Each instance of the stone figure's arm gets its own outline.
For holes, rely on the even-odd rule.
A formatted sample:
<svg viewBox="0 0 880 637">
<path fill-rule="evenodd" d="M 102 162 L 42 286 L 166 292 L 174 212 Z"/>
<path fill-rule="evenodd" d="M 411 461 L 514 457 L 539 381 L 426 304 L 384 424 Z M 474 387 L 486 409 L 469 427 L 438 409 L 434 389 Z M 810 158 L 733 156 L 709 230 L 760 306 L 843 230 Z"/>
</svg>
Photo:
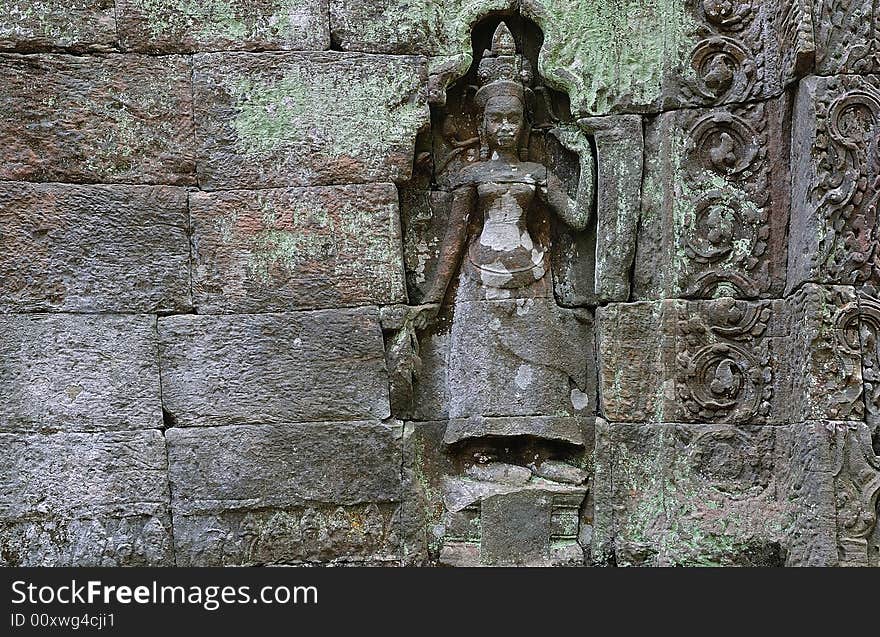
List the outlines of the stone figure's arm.
<svg viewBox="0 0 880 637">
<path fill-rule="evenodd" d="M 541 191 L 551 209 L 569 226 L 576 231 L 583 231 L 589 223 L 594 196 L 595 170 L 595 164 L 592 155 L 585 153 L 580 162 L 580 175 L 577 193 L 574 199 L 569 196 L 564 184 L 554 173 L 548 170 L 546 183 Z"/>
<path fill-rule="evenodd" d="M 476 187 L 472 183 L 454 189 L 447 230 L 442 244 L 434 283 L 424 299 L 423 303 L 441 303 L 446 294 L 448 286 L 461 260 L 463 250 L 467 237 L 469 217 L 476 201 Z"/>
</svg>

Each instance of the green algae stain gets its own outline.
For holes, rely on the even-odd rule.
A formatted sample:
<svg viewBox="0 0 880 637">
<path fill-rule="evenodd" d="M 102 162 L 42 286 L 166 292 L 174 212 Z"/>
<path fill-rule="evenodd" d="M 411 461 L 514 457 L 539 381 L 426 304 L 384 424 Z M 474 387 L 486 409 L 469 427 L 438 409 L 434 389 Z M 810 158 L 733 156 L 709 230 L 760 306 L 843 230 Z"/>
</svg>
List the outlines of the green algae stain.
<svg viewBox="0 0 880 637">
<path fill-rule="evenodd" d="M 234 82 L 230 90 L 238 107 L 234 125 L 240 152 L 249 157 L 270 158 L 278 153 L 298 149 L 304 153 L 317 154 L 333 159 L 347 157 L 362 161 L 383 158 L 412 144 L 417 130 L 428 120 L 426 106 L 410 100 L 410 96 L 418 93 L 418 79 L 415 73 L 396 73 L 391 68 L 387 74 L 350 77 L 334 68 L 322 69 L 297 67 L 276 82 L 244 79 Z"/>
<path fill-rule="evenodd" d="M 136 0 L 137 10 L 145 17 L 146 27 L 151 36 L 156 38 L 187 33 L 196 39 L 224 39 L 232 41 L 279 39 L 290 41 L 300 40 L 308 35 L 310 31 L 320 27 L 319 18 L 315 11 L 314 4 L 308 0 L 264 0 L 255 7 L 253 3 L 240 0 Z"/>
<path fill-rule="evenodd" d="M 526 5 L 526 14 L 534 18 L 544 32 L 545 38 L 539 61 L 541 75 L 571 95 L 573 109 L 585 114 L 604 114 L 619 106 L 646 107 L 660 99 L 663 81 L 671 59 L 675 59 L 683 35 L 690 27 L 691 18 L 687 14 L 684 0 L 619 0 L 615 2 L 572 2 L 568 0 L 539 0 Z"/>
<path fill-rule="evenodd" d="M 695 469 L 685 449 L 676 445 L 676 433 L 670 428 L 664 427 L 655 433 L 648 444 L 632 451 L 625 442 L 615 444 L 613 474 L 615 493 L 629 501 L 620 525 L 620 545 L 626 549 L 624 560 L 635 557 L 635 561 L 655 559 L 658 565 L 699 566 L 714 566 L 746 563 L 763 552 L 767 545 L 783 536 L 789 511 L 785 503 L 776 503 L 756 491 L 738 500 L 716 489 Z"/>
<path fill-rule="evenodd" d="M 352 197 L 331 206 L 323 197 L 316 197 L 306 190 L 298 189 L 283 193 L 279 191 L 259 195 L 255 206 L 246 212 L 234 211 L 215 217 L 212 226 L 221 241 L 239 254 L 251 280 L 261 287 L 268 287 L 298 276 L 310 277 L 318 273 L 334 281 L 369 280 L 372 287 L 398 294 L 402 294 L 403 284 L 393 275 L 396 251 L 394 244 L 399 237 L 399 228 L 396 224 L 396 205 L 366 206 L 354 200 L 351 194 L 344 191 L 337 193 L 336 198 Z"/>
</svg>

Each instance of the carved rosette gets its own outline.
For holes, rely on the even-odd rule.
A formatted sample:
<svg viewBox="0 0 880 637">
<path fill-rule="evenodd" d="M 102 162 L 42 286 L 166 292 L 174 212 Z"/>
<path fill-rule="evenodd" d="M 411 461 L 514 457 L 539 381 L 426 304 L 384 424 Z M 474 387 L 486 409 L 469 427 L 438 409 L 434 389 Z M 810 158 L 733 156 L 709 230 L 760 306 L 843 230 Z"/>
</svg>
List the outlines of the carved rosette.
<svg viewBox="0 0 880 637">
<path fill-rule="evenodd" d="M 678 368 L 677 393 L 685 412 L 684 417 L 690 421 L 703 422 L 752 423 L 765 421 L 769 415 L 772 392 L 772 373 L 770 349 L 762 337 L 766 330 L 771 311 L 769 307 L 739 302 L 726 298 L 707 304 L 707 311 L 680 319 L 678 329 L 681 336 L 677 361 Z"/>
<path fill-rule="evenodd" d="M 831 439 L 835 500 L 839 562 L 840 566 L 879 566 L 877 551 L 880 547 L 871 545 L 871 538 L 877 523 L 877 506 L 880 493 L 880 459 L 876 456 L 872 447 L 870 434 L 864 425 L 857 423 L 829 423 L 828 428 Z"/>
<path fill-rule="evenodd" d="M 816 98 L 817 132 L 812 154 L 818 158 L 816 182 L 810 195 L 810 203 L 818 212 L 819 223 L 827 230 L 820 238 L 816 266 L 828 282 L 877 287 L 880 282 L 880 254 L 878 230 L 878 204 L 880 200 L 880 78 L 835 77 L 828 79 L 827 89 Z"/>
<path fill-rule="evenodd" d="M 764 85 L 764 37 L 762 29 L 763 19 L 757 15 L 761 10 L 760 4 L 754 6 L 750 0 L 702 0 L 697 11 L 699 40 L 689 54 L 688 76 L 682 90 L 686 102 L 710 105 L 744 101 L 762 96 Z"/>
<path fill-rule="evenodd" d="M 772 479 L 773 467 L 773 433 L 765 428 L 745 429 L 734 426 L 723 426 L 706 431 L 698 435 L 687 447 L 687 461 L 693 474 L 703 479 L 708 486 L 733 500 L 742 500 L 756 497 L 764 492 Z"/>
<path fill-rule="evenodd" d="M 755 298 L 769 291 L 772 282 L 767 257 L 768 241 L 771 235 L 770 218 L 771 203 L 769 191 L 764 106 L 740 109 L 737 113 L 713 112 L 699 117 L 690 127 L 687 137 L 684 175 L 688 190 L 687 202 L 681 202 L 683 223 L 678 228 L 678 242 L 685 257 L 683 286 L 688 297 L 705 298 L 727 295 L 742 298 Z"/>
</svg>

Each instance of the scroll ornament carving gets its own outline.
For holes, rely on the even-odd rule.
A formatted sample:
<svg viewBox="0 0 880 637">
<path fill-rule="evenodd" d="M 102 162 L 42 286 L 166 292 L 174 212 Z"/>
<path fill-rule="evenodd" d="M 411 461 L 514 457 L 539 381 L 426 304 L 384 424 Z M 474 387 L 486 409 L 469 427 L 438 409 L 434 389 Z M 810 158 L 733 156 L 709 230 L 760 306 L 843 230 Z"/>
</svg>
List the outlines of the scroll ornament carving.
<svg viewBox="0 0 880 637">
<path fill-rule="evenodd" d="M 685 254 L 691 262 L 691 274 L 687 295 L 702 298 L 716 296 L 721 292 L 737 296 L 755 297 L 770 285 L 766 255 L 770 233 L 770 206 L 763 111 L 762 107 L 752 107 L 754 126 L 740 116 L 729 113 L 712 113 L 699 118 L 688 133 L 687 179 L 691 187 L 703 192 L 696 197 L 693 207 L 685 210 L 682 240 Z M 713 186 L 706 190 L 707 174 L 724 179 L 723 187 L 716 187 L 717 180 L 712 181 Z"/>
<path fill-rule="evenodd" d="M 817 102 L 818 131 L 812 154 L 818 159 L 816 183 L 811 195 L 812 203 L 819 215 L 819 221 L 828 231 L 819 239 L 818 264 L 827 280 L 831 282 L 858 285 L 880 281 L 880 251 L 878 247 L 877 217 L 880 200 L 880 90 L 875 86 L 868 85 L 861 89 L 847 90 L 848 78 L 829 79 L 829 90 Z"/>
<path fill-rule="evenodd" d="M 686 348 L 677 355 L 679 371 L 678 393 L 683 405 L 693 418 L 713 422 L 744 423 L 768 415 L 772 393 L 772 372 L 768 348 L 754 344 L 754 339 L 765 333 L 770 313 L 769 307 L 748 307 L 727 298 L 712 303 L 705 315 L 681 320 L 678 325 Z"/>
<path fill-rule="evenodd" d="M 860 345 L 862 358 L 865 402 L 869 420 L 873 427 L 874 445 L 875 451 L 880 451 L 880 303 L 877 299 L 865 296 L 861 298 L 858 304 L 858 316 L 851 312 L 847 315 L 842 332 L 845 336 L 844 347 Z"/>
<path fill-rule="evenodd" d="M 877 505 L 880 494 L 880 459 L 874 453 L 868 431 L 863 425 L 845 423 L 830 423 L 828 427 L 832 442 L 833 466 L 839 559 L 841 566 L 878 566 L 877 547 L 869 547 L 870 539 L 877 523 Z"/>
<path fill-rule="evenodd" d="M 730 102 L 745 101 L 759 96 L 762 89 L 763 61 L 763 50 L 760 39 L 759 21 L 755 20 L 755 9 L 750 1 L 724 0 L 704 0 L 700 3 L 699 16 L 706 26 L 699 29 L 707 33 L 691 51 L 689 64 L 692 76 L 683 88 L 683 95 L 686 99 L 712 105 Z"/>
</svg>

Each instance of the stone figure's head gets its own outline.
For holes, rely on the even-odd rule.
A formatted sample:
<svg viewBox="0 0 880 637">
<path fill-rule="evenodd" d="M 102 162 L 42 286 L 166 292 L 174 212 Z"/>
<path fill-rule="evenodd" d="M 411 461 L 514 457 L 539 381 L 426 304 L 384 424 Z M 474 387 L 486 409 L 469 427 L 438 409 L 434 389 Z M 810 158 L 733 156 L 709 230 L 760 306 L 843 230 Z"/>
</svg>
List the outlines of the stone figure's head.
<svg viewBox="0 0 880 637">
<path fill-rule="evenodd" d="M 517 53 L 514 39 L 506 24 L 502 22 L 497 29 L 493 37 L 491 50 L 485 50 L 478 71 L 481 86 L 476 95 L 477 103 L 483 111 L 483 119 L 480 132 L 483 158 L 487 158 L 495 149 L 514 150 L 519 148 L 526 127 L 525 106 L 525 96 L 526 86 L 533 80 L 530 64 Z"/>
</svg>

